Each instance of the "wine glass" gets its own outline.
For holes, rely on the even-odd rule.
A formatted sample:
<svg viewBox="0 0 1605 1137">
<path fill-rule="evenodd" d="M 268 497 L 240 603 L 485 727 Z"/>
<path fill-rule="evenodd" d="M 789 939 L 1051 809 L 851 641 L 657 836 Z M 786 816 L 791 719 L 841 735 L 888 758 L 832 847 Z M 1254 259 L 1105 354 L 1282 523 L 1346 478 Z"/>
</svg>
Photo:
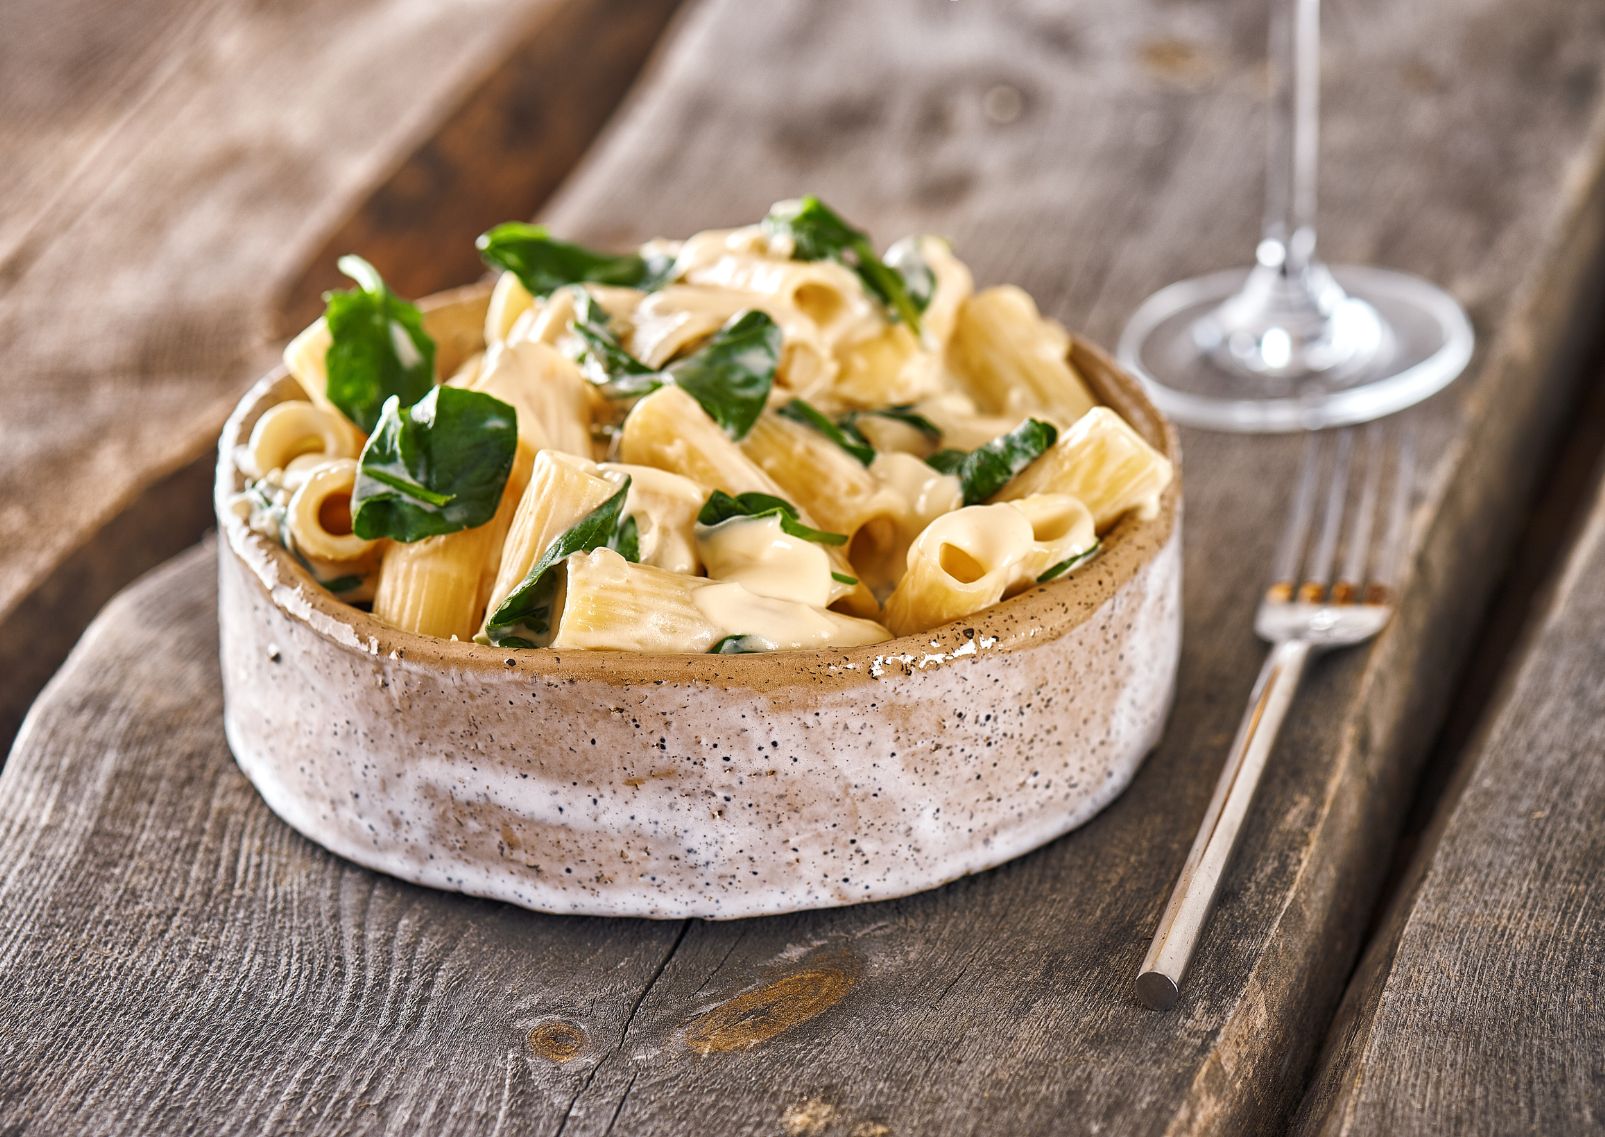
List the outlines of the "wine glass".
<svg viewBox="0 0 1605 1137">
<path fill-rule="evenodd" d="M 1263 231 L 1252 268 L 1228 270 L 1172 284 L 1145 300 L 1121 335 L 1118 356 L 1144 383 L 1158 407 L 1177 422 L 1226 431 L 1269 432 L 1317 429 L 1370 420 L 1404 409 L 1443 388 L 1462 372 L 1472 352 L 1473 331 L 1462 307 L 1443 290 L 1414 276 L 1374 267 L 1327 266 L 1316 257 L 1315 203 L 1319 69 L 1319 0 L 1273 0 L 1270 52 L 1275 68 L 1275 103 L 1270 114 L 1269 162 Z"/>
</svg>

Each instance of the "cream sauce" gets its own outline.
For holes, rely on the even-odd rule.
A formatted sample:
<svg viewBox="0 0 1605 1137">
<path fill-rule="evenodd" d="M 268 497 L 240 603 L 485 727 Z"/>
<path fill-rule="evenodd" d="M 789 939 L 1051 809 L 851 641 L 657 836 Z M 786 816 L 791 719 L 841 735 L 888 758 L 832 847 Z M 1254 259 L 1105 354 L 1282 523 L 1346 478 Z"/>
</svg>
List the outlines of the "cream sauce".
<svg viewBox="0 0 1605 1137">
<path fill-rule="evenodd" d="M 948 392 L 919 401 L 915 408 L 943 433 L 942 446 L 967 450 L 972 450 L 1015 428 L 1026 415 L 989 415 L 981 413 L 968 395 L 958 392 Z M 1041 412 L 1036 417 L 1046 417 Z"/>
<path fill-rule="evenodd" d="M 589 426 L 593 394 L 589 385 L 573 363 L 543 341 L 512 341 L 494 346 L 487 354 L 484 367 L 472 389 L 502 400 L 515 408 L 519 439 L 533 450 L 551 449 L 588 457 L 592 447 Z"/>
<path fill-rule="evenodd" d="M 718 581 L 697 589 L 691 598 L 710 623 L 719 628 L 722 636 L 755 636 L 770 650 L 855 646 L 882 642 L 892 637 L 886 629 L 873 621 L 848 616 L 804 603 L 759 595 L 738 581 Z"/>
<path fill-rule="evenodd" d="M 962 486 L 957 476 L 939 472 L 914 455 L 900 452 L 882 452 L 877 455 L 870 468 L 870 473 L 904 502 L 917 527 L 921 529 L 938 515 L 957 509 L 962 505 Z"/>
<path fill-rule="evenodd" d="M 966 507 L 937 518 L 919 538 L 911 555 L 930 557 L 952 579 L 961 585 L 970 585 L 981 579 L 1011 581 L 1018 567 L 1034 550 L 1035 543 L 1030 522 L 1024 512 L 1007 503 Z"/>
<path fill-rule="evenodd" d="M 698 526 L 697 544 L 709 578 L 740 583 L 757 595 L 825 608 L 836 590 L 831 576 L 832 562 L 823 545 L 783 532 L 779 517 L 732 520 L 716 526 Z"/>
<path fill-rule="evenodd" d="M 962 488 L 957 476 L 940 473 L 912 454 L 896 452 L 880 452 L 870 467 L 870 474 L 900 502 L 900 509 L 886 520 L 890 523 L 867 525 L 851 548 L 855 565 L 863 570 L 872 587 L 883 594 L 890 591 L 906 567 L 910 546 L 933 520 L 962 506 Z"/>
<path fill-rule="evenodd" d="M 603 463 L 597 468 L 600 474 L 615 484 L 621 484 L 627 475 L 631 481 L 624 508 L 624 514 L 637 520 L 640 561 L 675 572 L 695 575 L 701 571 L 701 559 L 695 533 L 695 519 L 709 493 L 695 480 L 655 467 L 618 463 Z"/>
</svg>

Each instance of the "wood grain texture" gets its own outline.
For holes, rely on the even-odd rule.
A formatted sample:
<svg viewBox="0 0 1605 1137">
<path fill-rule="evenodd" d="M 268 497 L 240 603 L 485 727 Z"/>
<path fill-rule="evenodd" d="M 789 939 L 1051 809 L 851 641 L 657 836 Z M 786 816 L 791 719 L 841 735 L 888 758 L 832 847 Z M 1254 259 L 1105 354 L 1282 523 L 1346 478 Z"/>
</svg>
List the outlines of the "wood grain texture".
<svg viewBox="0 0 1605 1137">
<path fill-rule="evenodd" d="M 1418 763 L 1503 550 L 1498 519 L 1521 509 L 1536 460 L 1565 413 L 1579 329 L 1595 318 L 1576 306 L 1596 281 L 1602 237 L 1600 56 L 1605 14 L 1560 2 L 1510 10 L 1491 1 L 1398 5 L 1370 2 L 1333 7 L 1328 22 L 1323 222 L 1328 256 L 1404 267 L 1446 283 L 1469 305 L 1483 338 L 1472 375 L 1410 418 L 1429 460 L 1416 508 L 1414 572 L 1397 621 L 1374 648 L 1318 665 L 1273 763 L 1182 1005 L 1169 1017 L 1137 1009 L 1128 986 L 1204 806 L 1262 652 L 1248 625 L 1260 580 L 1242 567 L 1268 563 L 1297 443 L 1187 434 L 1187 623 L 1179 700 L 1166 740 L 1128 794 L 1088 828 L 1019 863 L 928 897 L 846 913 L 691 929 L 637 1015 L 642 1045 L 679 1027 L 707 1001 L 731 998 L 834 951 L 863 977 L 831 1011 L 722 1062 L 620 1050 L 576 1105 L 573 1131 L 677 1132 L 711 1109 L 732 1132 L 761 1132 L 792 1110 L 798 1126 L 836 1135 L 879 1124 L 901 1133 L 1258 1132 L 1285 1125 L 1355 954 Z M 775 198 L 813 189 L 881 235 L 931 228 L 951 236 L 983 281 L 1018 280 L 1052 313 L 1107 343 L 1146 293 L 1183 275 L 1241 261 L 1252 244 L 1259 200 L 1263 4 L 1223 4 L 814 5 L 805 13 L 726 3 L 704 7 L 662 67 L 651 101 L 643 99 L 559 200 L 551 220 L 568 231 L 617 240 L 750 219 Z M 708 65 L 744 51 L 761 62 L 735 73 Z M 731 175 L 711 184 L 695 172 L 715 166 Z"/>
<path fill-rule="evenodd" d="M 0 785 L 4 1057 L 7 1121 L 42 1133 L 77 1107 L 121 1133 L 159 1132 L 183 1102 L 220 1131 L 691 1133 L 882 1137 L 892 1134 L 1273 1133 L 1286 1125 L 1350 968 L 1419 759 L 1541 453 L 1565 411 L 1579 303 L 1602 250 L 1605 12 L 1560 0 L 1513 6 L 1493 0 L 1355 1 L 1330 20 L 1325 224 L 1329 253 L 1416 270 L 1447 283 L 1470 305 L 1483 339 L 1473 374 L 1411 417 L 1428 461 L 1415 505 L 1412 571 L 1395 625 L 1371 648 L 1317 666 L 1274 759 L 1181 1005 L 1167 1016 L 1140 1009 L 1129 985 L 1196 825 L 1261 656 L 1248 617 L 1298 447 L 1293 441 L 1187 436 L 1187 626 L 1178 703 L 1166 739 L 1126 795 L 1086 828 L 1005 868 L 905 902 L 733 924 L 605 925 L 539 917 L 423 892 L 349 870 L 278 828 L 229 766 L 216 723 L 205 563 L 192 558 L 119 601 L 38 705 Z M 1252 245 L 1258 198 L 1262 3 L 1095 2 L 750 4 L 703 3 L 547 219 L 575 237 L 620 240 L 754 218 L 775 198 L 815 189 L 878 233 L 947 232 L 984 281 L 1019 280 L 1053 313 L 1108 343 L 1142 295 L 1179 275 L 1240 261 Z M 98 951 L 112 960 L 61 984 L 63 963 Z M 143 675 L 173 674 L 155 690 L 127 686 L 134 659 Z"/>
<path fill-rule="evenodd" d="M 1489 709 L 1486 728 L 1461 765 L 1459 778 L 1418 857 L 1412 880 L 1370 948 L 1345 1001 L 1300 1119 L 1303 1132 L 1325 1134 L 1582 1134 L 1605 1129 L 1605 857 L 1605 591 L 1605 483 L 1603 479 L 1587 522 L 1559 573 L 1512 677 Z"/>
<path fill-rule="evenodd" d="M 69 0 L 8 9 L 0 54 L 0 340 L 7 363 L 0 384 L 0 652 L 0 747 L 7 745 L 26 706 L 102 602 L 135 575 L 196 541 L 209 520 L 209 448 L 236 392 L 271 361 L 293 322 L 310 318 L 338 253 L 360 247 L 404 289 L 434 290 L 476 273 L 472 239 L 484 224 L 525 213 L 552 190 L 604 124 L 676 5 L 673 0 L 525 0 L 513 4 L 303 1 L 265 6 L 232 0 L 180 5 L 163 0 Z"/>
<path fill-rule="evenodd" d="M 625 1036 L 635 1005 L 679 935 L 674 926 L 593 920 L 557 920 L 403 885 L 342 862 L 301 839 L 269 813 L 231 761 L 221 732 L 214 609 L 215 551 L 205 546 L 160 571 L 113 603 L 64 668 L 19 739 L 16 758 L 0 781 L 0 912 L 0 1129 L 13 1133 L 470 1133 L 550 1131 L 588 1080 L 597 1058 Z M 127 761 L 132 749 L 161 755 L 160 761 Z"/>
</svg>

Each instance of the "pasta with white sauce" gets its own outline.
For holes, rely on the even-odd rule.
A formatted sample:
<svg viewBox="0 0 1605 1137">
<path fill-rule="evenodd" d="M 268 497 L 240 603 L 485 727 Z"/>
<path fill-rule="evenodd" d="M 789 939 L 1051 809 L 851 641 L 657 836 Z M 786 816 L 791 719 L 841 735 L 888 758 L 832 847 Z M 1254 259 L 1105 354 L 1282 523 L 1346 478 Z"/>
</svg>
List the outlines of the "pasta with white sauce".
<svg viewBox="0 0 1605 1137">
<path fill-rule="evenodd" d="M 283 544 L 326 589 L 402 630 L 520 649 L 740 652 L 856 647 L 940 626 L 1077 570 L 1122 516 L 1152 517 L 1172 477 L 1171 464 L 1110 408 L 1097 405 L 1071 361 L 1069 335 L 1014 286 L 975 289 L 970 271 L 942 238 L 917 236 L 878 253 L 864 234 L 814 198 L 778 203 L 761 223 L 608 254 L 556 239 L 537 226 L 508 222 L 480 237 L 481 254 L 498 273 L 485 311 L 483 347 L 442 375 L 422 315 L 357 257 L 340 261 L 358 287 L 329 294 L 326 314 L 287 346 L 284 362 L 305 395 L 266 411 L 234 458 L 245 482 L 235 507 L 251 527 Z"/>
</svg>

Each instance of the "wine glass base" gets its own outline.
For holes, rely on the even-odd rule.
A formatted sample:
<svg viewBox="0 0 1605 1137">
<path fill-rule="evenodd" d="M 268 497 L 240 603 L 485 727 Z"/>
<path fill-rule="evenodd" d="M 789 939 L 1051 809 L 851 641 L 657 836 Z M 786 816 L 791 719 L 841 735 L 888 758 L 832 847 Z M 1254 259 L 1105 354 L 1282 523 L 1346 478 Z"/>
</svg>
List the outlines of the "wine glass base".
<svg viewBox="0 0 1605 1137">
<path fill-rule="evenodd" d="M 1238 293 L 1248 276 L 1248 270 L 1228 270 L 1176 283 L 1156 293 L 1141 305 L 1122 333 L 1117 355 L 1142 382 L 1160 410 L 1178 423 L 1224 431 L 1269 433 L 1319 429 L 1373 420 L 1403 410 L 1444 388 L 1466 368 L 1475 341 L 1470 323 L 1461 305 L 1437 286 L 1408 274 L 1373 267 L 1333 266 L 1330 272 L 1347 295 L 1374 311 L 1381 329 L 1374 352 L 1332 370 L 1275 377 L 1242 371 L 1225 363 L 1201 341 L 1221 305 Z"/>
</svg>

